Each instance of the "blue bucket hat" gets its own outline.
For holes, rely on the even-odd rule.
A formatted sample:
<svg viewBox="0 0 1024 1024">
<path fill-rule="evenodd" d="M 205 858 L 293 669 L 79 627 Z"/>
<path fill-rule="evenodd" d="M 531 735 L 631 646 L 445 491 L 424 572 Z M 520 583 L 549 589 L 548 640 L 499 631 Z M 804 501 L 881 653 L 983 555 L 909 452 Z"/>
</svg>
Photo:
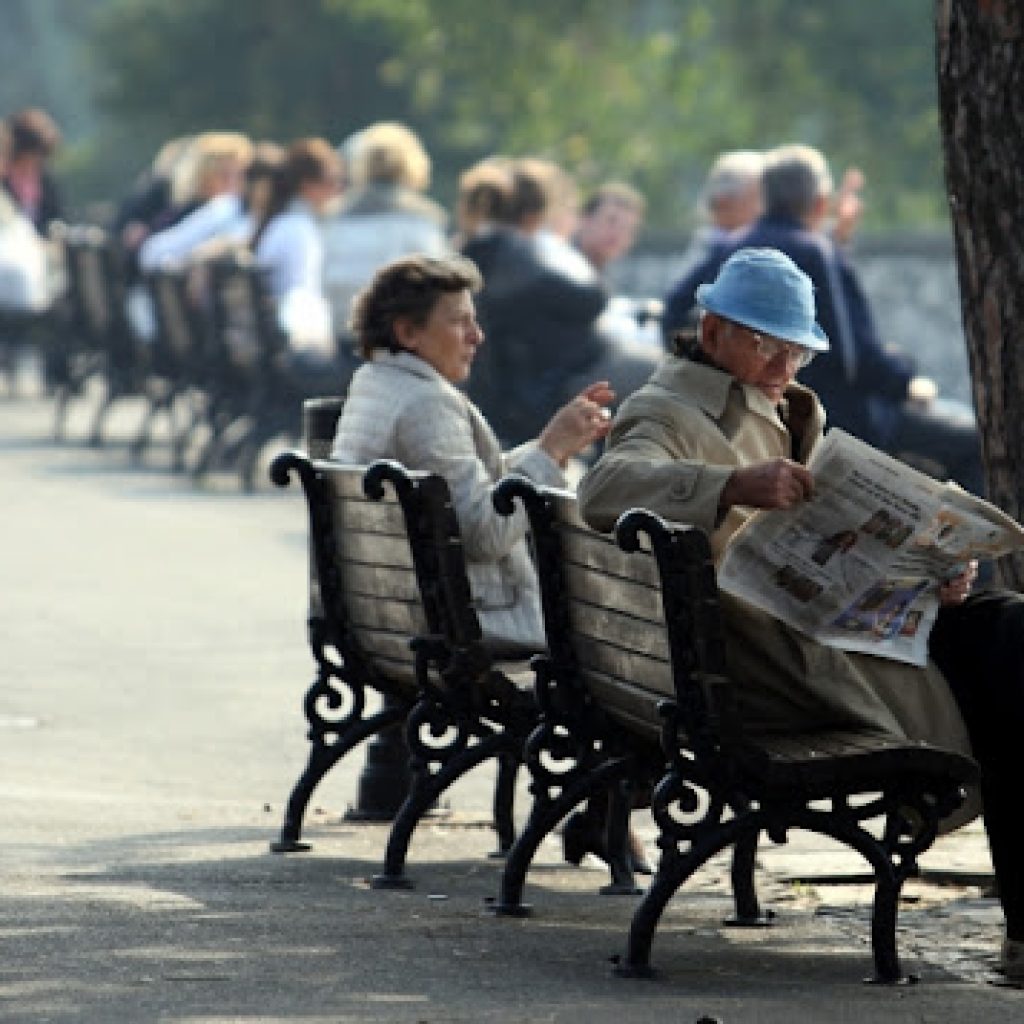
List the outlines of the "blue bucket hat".
<svg viewBox="0 0 1024 1024">
<path fill-rule="evenodd" d="M 701 285 L 696 291 L 696 301 L 703 309 L 773 337 L 819 352 L 829 351 L 829 339 L 816 322 L 813 288 L 810 278 L 784 253 L 771 248 L 748 248 L 738 250 L 723 264 L 714 283 Z"/>
</svg>

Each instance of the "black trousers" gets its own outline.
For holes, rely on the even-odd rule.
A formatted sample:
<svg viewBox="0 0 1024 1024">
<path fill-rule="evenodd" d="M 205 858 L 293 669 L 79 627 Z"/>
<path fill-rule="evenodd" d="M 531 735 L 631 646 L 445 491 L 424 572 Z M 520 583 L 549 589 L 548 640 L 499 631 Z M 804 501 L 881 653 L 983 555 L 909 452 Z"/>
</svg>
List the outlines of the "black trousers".
<svg viewBox="0 0 1024 1024">
<path fill-rule="evenodd" d="M 967 725 L 976 761 L 980 764 L 984 820 L 1009 938 L 1024 941 L 1024 735 L 1024 597 L 1014 593 L 993 591 L 974 595 L 961 605 L 942 608 L 930 637 L 930 653 L 950 685 Z"/>
</svg>

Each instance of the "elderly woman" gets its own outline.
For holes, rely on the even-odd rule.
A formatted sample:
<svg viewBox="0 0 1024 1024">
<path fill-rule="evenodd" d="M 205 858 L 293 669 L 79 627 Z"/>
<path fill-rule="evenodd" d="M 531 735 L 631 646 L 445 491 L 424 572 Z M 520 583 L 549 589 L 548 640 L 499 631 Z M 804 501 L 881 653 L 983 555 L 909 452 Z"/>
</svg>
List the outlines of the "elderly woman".
<svg viewBox="0 0 1024 1024">
<path fill-rule="evenodd" d="M 352 324 L 366 362 L 353 377 L 333 445 L 332 458 L 351 463 L 367 463 L 379 458 L 393 458 L 411 468 L 436 472 L 448 481 L 461 527 L 469 575 L 486 637 L 539 651 L 544 645 L 538 583 L 525 541 L 527 522 L 521 509 L 511 518 L 499 516 L 491 505 L 491 487 L 505 473 L 514 470 L 542 484 L 565 486 L 563 471 L 569 459 L 608 431 L 607 405 L 614 396 L 604 381 L 593 384 L 555 414 L 538 437 L 505 456 L 482 414 L 457 387 L 468 379 L 475 356 L 484 338 L 476 319 L 472 295 L 482 284 L 474 264 L 460 257 L 416 256 L 402 258 L 383 267 L 355 301 Z"/>
</svg>

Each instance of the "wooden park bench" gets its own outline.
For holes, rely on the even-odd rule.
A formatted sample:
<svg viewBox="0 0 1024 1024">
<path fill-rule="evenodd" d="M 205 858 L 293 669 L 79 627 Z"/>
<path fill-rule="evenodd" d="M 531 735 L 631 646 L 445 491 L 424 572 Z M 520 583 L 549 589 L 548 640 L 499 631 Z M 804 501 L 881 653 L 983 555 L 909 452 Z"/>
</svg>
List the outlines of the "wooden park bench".
<svg viewBox="0 0 1024 1024">
<path fill-rule="evenodd" d="M 307 500 L 314 565 L 309 636 L 318 674 L 304 701 L 311 745 L 308 764 L 291 793 L 280 838 L 271 848 L 279 852 L 306 848 L 299 840 L 303 815 L 314 788 L 340 759 L 369 737 L 402 721 L 412 769 L 411 786 L 389 833 L 383 872 L 373 880 L 377 888 L 408 887 L 403 867 L 415 827 L 454 781 L 492 757 L 499 765 L 493 814 L 501 853 L 515 839 L 512 812 L 515 779 L 526 734 L 537 724 L 531 690 L 519 687 L 509 669 L 527 653 L 493 645 L 483 636 L 472 602 L 457 523 L 446 482 L 435 474 L 406 472 L 398 463 L 380 462 L 368 468 L 347 466 L 291 452 L 277 456 L 271 467 L 272 480 L 283 486 L 293 472 L 301 481 Z M 368 710 L 374 693 L 385 699 L 381 711 Z"/>
<path fill-rule="evenodd" d="M 174 472 L 183 472 L 187 453 L 193 438 L 204 423 L 210 427 L 210 414 L 218 381 L 210 371 L 208 355 L 208 322 L 193 294 L 192 284 L 202 271 L 201 265 L 159 268 L 144 275 L 144 283 L 153 309 L 156 331 L 151 343 L 147 387 L 148 407 L 142 424 L 130 450 L 133 458 L 140 458 L 150 442 L 151 428 L 159 416 L 165 416 L 170 429 L 171 467 Z"/>
<path fill-rule="evenodd" d="M 718 591 L 708 538 L 698 529 L 668 524 L 648 511 L 634 510 L 621 517 L 613 538 L 593 532 L 580 520 L 573 495 L 535 487 L 520 478 L 509 478 L 496 489 L 495 504 L 504 512 L 520 499 L 529 515 L 540 568 L 549 653 L 534 662 L 545 721 L 530 740 L 527 759 L 536 800 L 528 823 L 510 852 L 495 909 L 502 914 L 522 914 L 522 886 L 532 857 L 544 835 L 581 800 L 603 787 L 620 786 L 625 794 L 645 786 L 659 763 L 650 752 L 658 736 L 664 770 L 650 798 L 662 855 L 655 877 L 635 913 L 618 973 L 630 976 L 648 975 L 652 939 L 667 902 L 710 857 L 732 847 L 736 924 L 763 923 L 754 883 L 755 852 L 761 834 L 781 844 L 790 829 L 801 828 L 830 837 L 863 855 L 876 878 L 871 927 L 875 980 L 892 983 L 901 978 L 896 942 L 897 904 L 901 887 L 936 837 L 939 821 L 961 805 L 965 786 L 977 780 L 977 765 L 969 758 L 920 743 L 890 741 L 837 732 L 748 736 L 736 711 L 735 682 L 728 675 Z"/>
<path fill-rule="evenodd" d="M 144 391 L 144 369 L 140 356 L 140 345 L 127 318 L 125 303 L 125 283 L 121 251 L 107 233 L 97 227 L 83 226 L 68 228 L 62 240 L 68 281 L 69 326 L 86 355 L 81 378 L 63 394 L 59 394 L 55 436 L 61 436 L 67 402 L 73 394 L 81 393 L 85 375 L 98 374 L 104 381 L 104 395 L 94 414 L 88 436 L 89 444 L 102 445 L 104 424 L 113 405 L 121 399 L 137 397 Z"/>
</svg>

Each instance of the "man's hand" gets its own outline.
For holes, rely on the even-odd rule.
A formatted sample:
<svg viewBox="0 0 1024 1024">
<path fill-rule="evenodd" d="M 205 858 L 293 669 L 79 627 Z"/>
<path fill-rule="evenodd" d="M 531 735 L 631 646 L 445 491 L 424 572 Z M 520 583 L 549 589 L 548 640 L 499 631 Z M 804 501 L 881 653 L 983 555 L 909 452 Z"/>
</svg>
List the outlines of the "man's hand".
<svg viewBox="0 0 1024 1024">
<path fill-rule="evenodd" d="M 735 470 L 722 490 L 719 506 L 723 512 L 736 505 L 765 509 L 790 509 L 813 496 L 813 477 L 806 467 L 789 459 L 779 458 Z"/>
<path fill-rule="evenodd" d="M 908 382 L 907 396 L 910 401 L 923 404 L 927 404 L 935 400 L 939 391 L 934 380 L 928 377 L 920 376 L 915 376 Z"/>
</svg>

